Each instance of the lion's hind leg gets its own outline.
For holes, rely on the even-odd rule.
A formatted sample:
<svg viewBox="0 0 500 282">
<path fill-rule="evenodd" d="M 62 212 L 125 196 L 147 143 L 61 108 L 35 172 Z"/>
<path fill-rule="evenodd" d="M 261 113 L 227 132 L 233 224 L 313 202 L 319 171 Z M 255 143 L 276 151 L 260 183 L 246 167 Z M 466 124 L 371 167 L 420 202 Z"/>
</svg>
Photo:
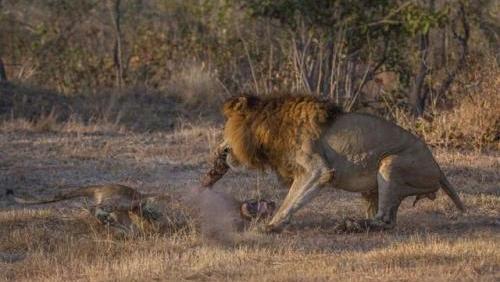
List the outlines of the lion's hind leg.
<svg viewBox="0 0 500 282">
<path fill-rule="evenodd" d="M 401 203 L 406 197 L 423 194 L 431 194 L 438 189 L 437 180 L 433 182 L 433 176 L 432 169 L 420 169 L 414 165 L 415 163 L 412 159 L 404 156 L 396 155 L 385 157 L 381 162 L 377 176 L 378 192 L 378 201 L 377 212 L 373 218 L 366 220 L 361 220 L 356 225 L 355 231 L 364 230 L 374 230 L 391 229 L 395 227 L 397 218 L 397 212 Z M 409 176 L 408 172 L 413 172 Z"/>
</svg>

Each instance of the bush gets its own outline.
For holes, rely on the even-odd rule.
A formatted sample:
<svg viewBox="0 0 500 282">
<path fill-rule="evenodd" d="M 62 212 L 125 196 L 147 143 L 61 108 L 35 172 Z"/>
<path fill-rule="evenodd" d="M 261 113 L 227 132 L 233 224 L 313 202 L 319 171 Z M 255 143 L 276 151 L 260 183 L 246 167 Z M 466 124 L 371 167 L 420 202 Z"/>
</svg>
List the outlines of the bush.
<svg viewBox="0 0 500 282">
<path fill-rule="evenodd" d="M 427 143 L 437 146 L 479 150 L 500 149 L 500 69 L 496 63 L 482 68 L 478 67 L 473 71 L 462 77 L 468 83 L 464 83 L 459 87 L 455 87 L 452 99 L 453 103 L 448 110 L 441 110 L 435 107 L 426 117 L 417 120 L 413 120 L 406 111 L 400 110 L 395 113 L 394 117 L 399 124 L 413 132 L 423 137 Z"/>
</svg>

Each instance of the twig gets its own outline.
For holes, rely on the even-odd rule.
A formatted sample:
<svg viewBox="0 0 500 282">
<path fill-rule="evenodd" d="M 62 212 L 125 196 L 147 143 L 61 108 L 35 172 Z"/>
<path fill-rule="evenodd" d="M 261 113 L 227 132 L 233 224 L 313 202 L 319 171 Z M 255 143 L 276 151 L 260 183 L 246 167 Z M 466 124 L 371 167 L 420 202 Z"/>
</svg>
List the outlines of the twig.
<svg viewBox="0 0 500 282">
<path fill-rule="evenodd" d="M 255 90 L 257 95 L 260 95 L 260 91 L 257 78 L 256 75 L 252 61 L 249 50 L 245 41 L 241 33 L 239 26 L 236 24 L 238 36 L 242 43 L 249 65 L 252 77 L 254 84 Z"/>
</svg>

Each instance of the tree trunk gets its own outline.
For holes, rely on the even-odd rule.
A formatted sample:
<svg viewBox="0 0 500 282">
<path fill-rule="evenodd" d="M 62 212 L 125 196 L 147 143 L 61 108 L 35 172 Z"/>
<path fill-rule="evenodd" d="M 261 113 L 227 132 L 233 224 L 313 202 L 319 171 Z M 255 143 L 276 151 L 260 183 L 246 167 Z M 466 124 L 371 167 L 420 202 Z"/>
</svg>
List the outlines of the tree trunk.
<svg viewBox="0 0 500 282">
<path fill-rule="evenodd" d="M 120 8 L 121 4 L 121 0 L 115 0 L 113 4 L 113 10 L 110 6 L 110 11 L 112 22 L 113 20 L 115 35 L 115 43 L 113 52 L 116 71 L 116 86 L 121 90 L 123 83 L 123 75 L 122 52 L 122 45 L 121 22 L 121 13 Z"/>
<path fill-rule="evenodd" d="M 7 77 L 6 72 L 3 61 L 0 57 L 0 82 L 5 81 L 7 81 Z"/>
<path fill-rule="evenodd" d="M 459 73 L 464 67 L 466 63 L 468 52 L 468 44 L 470 36 L 470 27 L 467 16 L 464 4 L 460 2 L 459 15 L 460 21 L 462 25 L 463 31 L 463 35 L 460 35 L 455 29 L 454 25 L 452 25 L 452 32 L 454 37 L 458 42 L 461 50 L 458 61 L 454 69 L 448 72 L 448 74 L 444 81 L 442 82 L 440 87 L 436 90 L 436 97 L 443 97 L 450 87 Z"/>
<path fill-rule="evenodd" d="M 425 33 L 420 36 L 420 64 L 419 69 L 410 92 L 409 99 L 410 104 L 413 112 L 415 116 L 420 117 L 424 112 L 425 108 L 425 104 L 429 88 L 426 84 L 425 79 L 428 74 L 429 70 L 427 63 L 427 59 L 429 46 L 429 34 Z"/>
</svg>

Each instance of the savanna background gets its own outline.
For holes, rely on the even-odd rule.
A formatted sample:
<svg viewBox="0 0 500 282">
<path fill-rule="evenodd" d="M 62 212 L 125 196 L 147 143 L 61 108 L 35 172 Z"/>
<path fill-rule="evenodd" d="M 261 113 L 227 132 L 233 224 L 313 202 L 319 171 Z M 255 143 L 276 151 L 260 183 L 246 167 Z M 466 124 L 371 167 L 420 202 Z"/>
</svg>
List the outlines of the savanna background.
<svg viewBox="0 0 500 282">
<path fill-rule="evenodd" d="M 499 281 L 500 275 L 500 3 L 494 0 L 388 0 L 366 1 L 328 0 L 196 0 L 77 0 L 0 0 L 0 279 L 33 281 L 186 280 L 293 281 L 324 280 L 431 281 Z M 275 92 L 303 93 L 332 99 L 349 111 L 369 112 L 392 121 L 420 136 L 430 145 L 439 163 L 469 209 L 462 215 L 442 192 L 434 202 L 422 200 L 414 207 L 409 199 L 400 208 L 397 227 L 392 231 L 355 234 L 336 234 L 333 226 L 345 217 L 364 217 L 361 196 L 341 191 L 326 191 L 297 214 L 291 226 L 282 235 L 259 233 L 258 224 L 241 233 L 222 229 L 232 236 L 212 237 L 203 232 L 205 226 L 217 226 L 217 218 L 184 217 L 184 222 L 162 231 L 145 229 L 138 236 L 117 239 L 85 212 L 81 200 L 42 206 L 15 205 L 6 194 L 8 190 L 20 195 L 47 196 L 66 186 L 119 182 L 143 191 L 171 194 L 175 200 L 198 186 L 199 175 L 208 168 L 211 155 L 221 138 L 223 120 L 218 109 L 225 98 L 240 94 L 270 95 Z M 230 172 L 213 188 L 241 200 L 259 196 L 279 201 L 286 193 L 271 173 Z M 172 216 L 190 209 L 185 203 L 166 202 Z"/>
</svg>

